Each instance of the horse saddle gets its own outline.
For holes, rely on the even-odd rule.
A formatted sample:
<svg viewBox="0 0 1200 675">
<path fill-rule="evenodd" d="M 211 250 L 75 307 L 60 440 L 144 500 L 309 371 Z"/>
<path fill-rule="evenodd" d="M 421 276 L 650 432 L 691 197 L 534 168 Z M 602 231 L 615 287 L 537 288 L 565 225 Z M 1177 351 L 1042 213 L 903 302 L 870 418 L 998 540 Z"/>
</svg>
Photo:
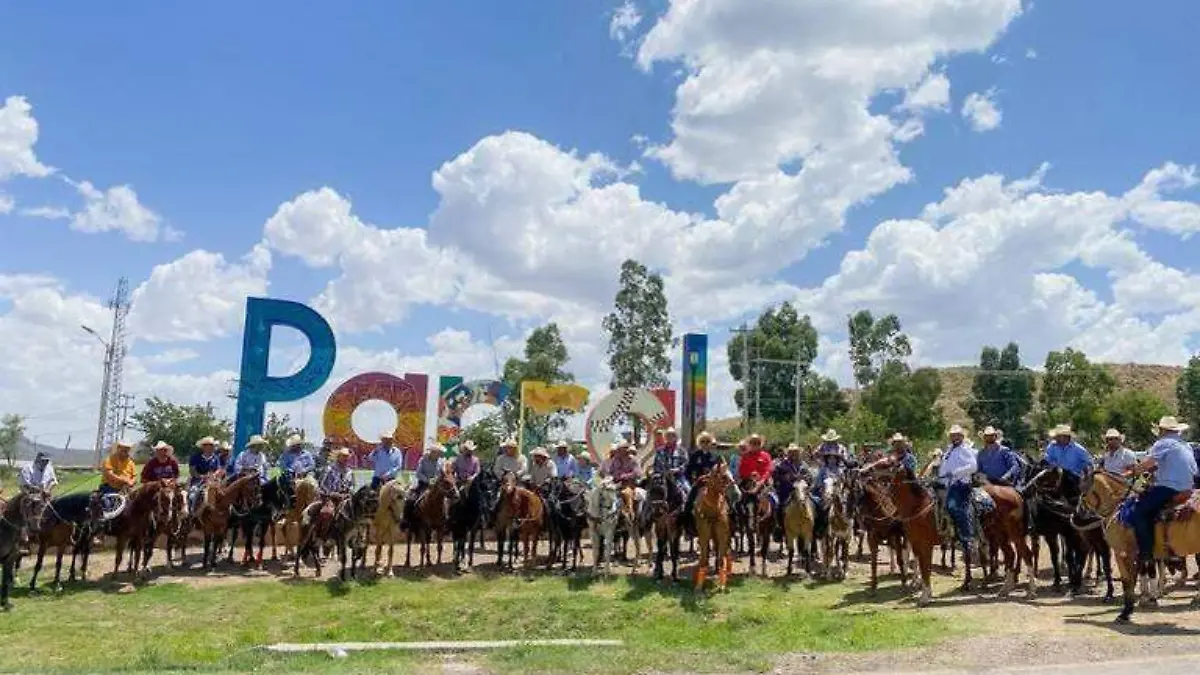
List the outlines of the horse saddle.
<svg viewBox="0 0 1200 675">
<path fill-rule="evenodd" d="M 970 500 L 977 514 L 981 515 L 989 513 L 995 509 L 995 503 L 991 496 L 983 488 L 972 488 Z"/>
<path fill-rule="evenodd" d="M 1190 489 L 1178 493 L 1169 501 L 1167 506 L 1161 513 L 1159 519 L 1165 522 L 1179 520 L 1184 520 L 1188 518 L 1197 511 L 1198 505 L 1193 501 L 1194 491 Z"/>
</svg>

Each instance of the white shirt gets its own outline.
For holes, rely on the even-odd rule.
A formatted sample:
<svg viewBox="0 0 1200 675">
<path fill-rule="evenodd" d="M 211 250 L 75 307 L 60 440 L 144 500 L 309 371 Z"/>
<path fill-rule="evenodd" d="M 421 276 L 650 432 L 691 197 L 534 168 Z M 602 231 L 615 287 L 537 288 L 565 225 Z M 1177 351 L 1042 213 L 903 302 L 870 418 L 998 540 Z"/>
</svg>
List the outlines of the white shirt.
<svg viewBox="0 0 1200 675">
<path fill-rule="evenodd" d="M 944 452 L 939 469 L 939 477 L 949 483 L 956 483 L 967 482 L 978 469 L 977 456 L 975 449 L 965 443 L 949 448 Z"/>
<path fill-rule="evenodd" d="M 20 485 L 23 487 L 33 487 L 48 491 L 58 483 L 55 472 L 52 465 L 47 463 L 44 468 L 40 469 L 31 464 L 23 467 L 20 472 Z"/>
<path fill-rule="evenodd" d="M 541 486 L 557 475 L 555 463 L 549 460 L 546 460 L 539 464 L 536 460 L 531 464 L 528 469 L 531 482 L 536 486 Z"/>
<path fill-rule="evenodd" d="M 497 457 L 493 466 L 493 472 L 498 478 L 502 478 L 505 473 L 515 473 L 519 479 L 525 475 L 527 466 L 526 459 L 524 455 L 519 454 L 514 457 L 506 454 Z"/>
<path fill-rule="evenodd" d="M 1104 471 L 1116 474 L 1121 474 L 1138 462 L 1138 454 L 1123 446 L 1114 451 L 1106 451 L 1101 460 L 1101 466 Z"/>
</svg>

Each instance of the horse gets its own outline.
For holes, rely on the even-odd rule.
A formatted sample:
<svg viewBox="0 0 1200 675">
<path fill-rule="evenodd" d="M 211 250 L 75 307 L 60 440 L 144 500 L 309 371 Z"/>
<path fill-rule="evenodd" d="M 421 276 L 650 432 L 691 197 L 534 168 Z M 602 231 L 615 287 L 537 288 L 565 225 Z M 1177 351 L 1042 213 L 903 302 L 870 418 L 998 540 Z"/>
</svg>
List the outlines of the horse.
<svg viewBox="0 0 1200 675">
<path fill-rule="evenodd" d="M 73 583 L 76 578 L 76 561 L 78 556 L 82 561 L 82 576 L 86 579 L 87 564 L 90 557 L 92 534 L 101 521 L 103 514 L 101 495 L 97 492 L 83 492 L 68 495 L 55 499 L 47 505 L 38 529 L 32 534 L 38 545 L 36 559 L 29 586 L 30 592 L 37 592 L 36 581 L 42 566 L 46 550 L 50 547 L 57 549 L 54 582 L 55 591 L 61 590 L 61 571 L 65 547 L 69 545 L 73 548 L 68 581 Z"/>
<path fill-rule="evenodd" d="M 23 532 L 31 531 L 35 532 L 40 531 L 42 518 L 48 503 L 48 493 L 38 489 L 25 489 L 3 504 L 3 510 L 0 514 L 0 562 L 2 569 L 0 576 L 0 609 L 7 611 L 11 609 L 9 597 L 14 580 L 14 570 L 21 556 L 21 540 Z"/>
<path fill-rule="evenodd" d="M 154 513 L 149 524 L 149 528 L 143 540 L 144 549 L 142 553 L 142 562 L 145 572 L 149 572 L 149 564 L 152 558 L 155 545 L 159 536 L 164 534 L 168 562 L 172 567 L 171 540 L 173 529 L 179 526 L 179 509 L 186 509 L 186 495 L 177 481 L 168 479 L 160 481 L 160 489 Z"/>
<path fill-rule="evenodd" d="M 787 576 L 792 576 L 796 553 L 799 552 L 805 573 L 811 574 L 812 553 L 815 545 L 814 535 L 815 515 L 807 480 L 800 479 L 794 482 L 792 492 L 787 501 L 782 507 L 783 516 L 784 543 L 788 553 Z"/>
<path fill-rule="evenodd" d="M 442 564 L 443 541 L 448 529 L 450 504 L 457 498 L 454 478 L 449 464 L 414 502 L 405 501 L 405 516 L 401 526 L 408 531 L 406 546 L 405 567 L 411 566 L 411 545 L 414 537 L 420 537 L 419 556 L 421 566 L 433 564 L 430 547 L 432 537 L 436 534 L 437 560 L 438 565 Z"/>
<path fill-rule="evenodd" d="M 632 573 L 637 574 L 640 565 L 643 537 L 642 527 L 643 523 L 643 511 L 644 493 L 632 484 L 628 484 L 619 488 L 618 496 L 621 505 L 615 535 L 616 539 L 621 542 L 622 557 L 628 560 L 626 548 L 630 540 L 634 543 L 634 556 L 631 563 L 632 567 Z"/>
<path fill-rule="evenodd" d="M 915 578 L 920 590 L 917 601 L 918 606 L 926 606 L 931 600 L 931 576 L 933 548 L 944 541 L 936 523 L 937 500 L 912 474 L 897 465 L 891 475 L 891 498 L 897 509 L 897 519 L 901 525 L 906 540 L 917 566 Z"/>
<path fill-rule="evenodd" d="M 376 573 L 382 572 L 385 577 L 392 577 L 394 572 L 394 546 L 400 535 L 407 486 L 395 479 L 383 484 L 379 491 L 378 505 L 373 522 L 376 540 L 375 555 L 375 565 Z M 387 545 L 387 568 L 381 568 L 380 564 L 384 545 Z"/>
<path fill-rule="evenodd" d="M 237 478 L 227 485 L 222 485 L 218 478 L 212 477 L 206 482 L 204 500 L 195 516 L 196 520 L 204 536 L 203 552 L 201 565 L 203 570 L 210 570 L 215 568 L 219 552 L 219 548 L 230 525 L 231 514 L 230 509 L 235 500 L 244 500 L 258 488 L 258 477 L 254 475 L 245 475 Z"/>
<path fill-rule="evenodd" d="M 543 502 L 538 494 L 518 485 L 514 474 L 506 474 L 501 485 L 495 528 L 498 549 L 497 565 L 503 567 L 505 543 L 509 546 L 509 568 L 513 567 L 518 541 L 522 544 L 524 565 L 528 567 L 536 556 L 537 542 L 544 525 L 545 515 Z"/>
<path fill-rule="evenodd" d="M 186 545 L 188 537 L 194 526 L 194 517 L 190 510 L 187 490 L 183 484 L 176 482 L 171 497 L 171 512 L 165 527 L 165 548 L 168 568 L 175 569 L 174 553 L 177 548 L 179 552 L 179 564 L 183 566 L 186 562 Z"/>
<path fill-rule="evenodd" d="M 370 524 L 378 509 L 379 493 L 367 485 L 348 495 L 339 495 L 324 502 L 311 504 L 301 521 L 301 536 L 293 566 L 293 576 L 300 577 L 299 567 L 306 554 L 313 561 L 317 578 L 322 575 L 319 544 L 332 540 L 335 544 L 340 564 L 339 579 L 346 582 L 348 562 L 350 575 L 355 578 L 360 568 L 365 570 L 366 566 Z M 347 548 L 351 549 L 348 557 Z"/>
<path fill-rule="evenodd" d="M 760 553 L 761 561 L 761 572 L 762 576 L 767 576 L 767 561 L 770 544 L 776 521 L 774 506 L 766 484 L 758 484 L 753 491 L 744 493 L 743 504 L 749 499 L 747 518 L 745 522 L 748 548 L 750 557 L 750 568 L 752 573 L 756 568 L 756 553 Z"/>
<path fill-rule="evenodd" d="M 303 513 L 317 498 L 319 490 L 317 482 L 310 475 L 294 481 L 294 497 L 289 508 L 285 511 L 281 520 L 273 525 L 274 529 L 273 541 L 278 541 L 281 537 L 285 543 L 285 557 L 296 555 L 294 541 L 298 542 L 300 523 Z M 295 532 L 295 540 L 292 537 L 293 528 Z M 281 528 L 282 535 L 277 534 Z"/>
<path fill-rule="evenodd" d="M 570 549 L 572 570 L 577 569 L 578 561 L 582 556 L 582 532 L 587 526 L 587 517 L 585 500 L 587 492 L 584 485 L 577 481 L 555 479 L 551 481 L 547 496 L 548 517 L 550 536 L 550 555 L 547 562 L 547 569 L 551 568 L 561 554 L 562 569 L 565 573 L 567 567 L 568 548 Z"/>
<path fill-rule="evenodd" d="M 469 568 L 474 566 L 474 554 L 477 540 L 482 547 L 483 537 L 483 530 L 494 506 L 499 481 L 491 471 L 482 471 L 458 487 L 458 496 L 451 502 L 449 527 L 454 544 L 454 565 L 456 570 L 461 570 L 464 562 Z"/>
<path fill-rule="evenodd" d="M 612 550 L 614 546 L 615 534 L 621 506 L 616 485 L 606 478 L 602 480 L 587 495 L 587 514 L 592 537 L 593 573 L 609 572 Z"/>
<path fill-rule="evenodd" d="M 733 482 L 723 461 L 700 480 L 697 495 L 693 510 L 693 520 L 697 531 L 699 546 L 698 562 L 694 578 L 694 589 L 703 589 L 707 576 L 710 550 L 714 550 L 718 574 L 718 590 L 725 590 L 732 567 L 732 560 L 730 552 L 731 528 L 730 510 L 726 494 Z"/>
<path fill-rule="evenodd" d="M 670 555 L 672 567 L 671 578 L 672 582 L 678 581 L 678 565 L 680 553 L 680 542 L 682 530 L 679 520 L 683 509 L 685 499 L 674 480 L 663 474 L 654 474 L 647 481 L 647 503 L 645 513 L 646 531 L 654 530 L 655 538 L 654 580 L 662 581 L 664 577 L 664 566 L 666 555 Z"/>
<path fill-rule="evenodd" d="M 1044 538 L 1049 551 L 1054 574 L 1053 591 L 1060 591 L 1062 587 L 1059 550 L 1060 540 L 1065 546 L 1065 562 L 1067 569 L 1067 599 L 1082 592 L 1083 571 L 1086 545 L 1081 533 L 1074 523 L 1074 518 L 1077 507 L 1067 502 L 1063 497 L 1061 486 L 1063 473 L 1062 468 L 1047 466 L 1037 472 L 1024 487 L 1023 493 L 1027 500 L 1035 504 L 1034 524 L 1035 528 L 1034 551 L 1038 548 L 1037 537 Z"/>
<path fill-rule="evenodd" d="M 240 519 L 244 542 L 243 565 L 261 568 L 263 560 L 263 553 L 267 531 L 273 529 L 276 522 L 282 515 L 288 512 L 295 497 L 295 484 L 290 472 L 283 472 L 263 485 L 259 502 L 243 514 Z M 278 560 L 276 539 L 272 537 L 272 560 Z M 257 556 L 253 555 L 253 544 L 257 536 Z"/>
<path fill-rule="evenodd" d="M 826 528 L 821 539 L 822 559 L 828 573 L 836 580 L 844 580 L 848 572 L 849 548 L 853 525 L 853 513 L 858 500 L 851 500 L 841 479 L 834 476 L 826 476 L 823 481 L 822 508 L 825 512 Z M 870 520 L 870 515 L 864 513 L 861 517 L 864 524 L 871 553 L 872 569 L 872 581 L 874 585 L 875 561 L 879 539 L 871 543 L 872 530 L 880 525 L 877 521 L 874 525 Z M 883 540 L 891 542 L 886 536 Z"/>
<path fill-rule="evenodd" d="M 148 572 L 147 540 L 153 541 L 157 522 L 168 522 L 170 515 L 170 490 L 166 489 L 163 482 L 154 481 L 140 485 L 130 492 L 124 511 L 111 522 L 109 533 L 116 538 L 116 553 L 112 575 L 114 579 L 118 576 L 126 547 L 130 550 L 129 572 Z"/>
<path fill-rule="evenodd" d="M 848 485 L 854 502 L 863 508 L 859 511 L 865 532 L 869 554 L 870 572 L 869 591 L 876 592 L 878 581 L 878 551 L 881 544 L 886 544 L 890 559 L 893 554 L 901 559 L 900 572 L 902 589 L 907 585 L 906 545 L 903 526 L 899 518 L 899 511 L 893 500 L 889 483 L 886 489 L 878 483 L 869 464 L 863 472 L 852 471 L 847 474 Z M 834 569 L 838 570 L 835 547 L 829 542 L 833 539 L 834 523 L 834 513 L 842 490 L 837 479 L 826 477 L 825 498 L 831 501 L 830 526 L 824 547 L 827 565 L 832 564 Z M 845 566 L 840 569 L 844 578 Z"/>
</svg>

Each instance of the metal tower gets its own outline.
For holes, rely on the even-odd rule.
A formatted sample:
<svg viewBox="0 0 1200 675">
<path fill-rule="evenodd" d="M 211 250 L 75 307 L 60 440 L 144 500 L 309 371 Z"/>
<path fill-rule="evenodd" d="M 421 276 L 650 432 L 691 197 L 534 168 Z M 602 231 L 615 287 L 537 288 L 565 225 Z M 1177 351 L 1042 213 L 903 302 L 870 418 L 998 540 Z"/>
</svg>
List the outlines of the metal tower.
<svg viewBox="0 0 1200 675">
<path fill-rule="evenodd" d="M 96 442 L 96 462 L 100 464 L 104 449 L 112 446 L 118 439 L 123 429 L 123 422 L 128 405 L 123 392 L 123 366 L 127 350 L 126 341 L 126 320 L 130 309 L 129 286 L 127 278 L 123 277 L 119 281 L 113 295 L 108 304 L 113 316 L 113 321 L 110 339 L 106 342 L 101 339 L 105 347 L 105 361 Z M 89 332 L 96 334 L 91 329 L 84 327 Z"/>
</svg>

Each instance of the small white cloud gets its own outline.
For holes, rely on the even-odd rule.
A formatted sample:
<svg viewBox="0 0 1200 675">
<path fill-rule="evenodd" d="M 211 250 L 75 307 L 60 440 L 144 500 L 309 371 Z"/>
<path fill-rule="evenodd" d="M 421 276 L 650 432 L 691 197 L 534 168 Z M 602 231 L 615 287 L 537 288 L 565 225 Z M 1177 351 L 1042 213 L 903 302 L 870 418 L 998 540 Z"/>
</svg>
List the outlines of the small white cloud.
<svg viewBox="0 0 1200 675">
<path fill-rule="evenodd" d="M 65 220 L 71 218 L 71 212 L 66 207 L 48 206 L 40 206 L 38 207 L 24 208 L 19 211 L 20 215 L 27 217 L 39 218 L 51 220 Z"/>
<path fill-rule="evenodd" d="M 967 96 L 962 107 L 961 114 L 975 131 L 984 132 L 996 129 L 1002 121 L 1002 113 L 997 104 L 995 98 L 998 92 L 993 88 L 984 93 L 974 92 Z"/>
<path fill-rule="evenodd" d="M 641 22 L 643 17 L 632 0 L 625 0 L 623 4 L 614 11 L 609 27 L 610 37 L 625 44 L 634 30 Z"/>
<path fill-rule="evenodd" d="M 948 110 L 950 98 L 950 81 L 944 73 L 931 73 L 917 86 L 907 91 L 903 102 L 897 108 L 912 111 L 925 109 L 940 110 Z"/>
<path fill-rule="evenodd" d="M 9 96 L 0 107 L 0 182 L 16 174 L 35 178 L 47 176 L 55 170 L 39 162 L 34 153 L 33 148 L 38 138 L 39 129 L 37 121 L 32 115 L 32 107 L 23 96 Z"/>
<path fill-rule="evenodd" d="M 15 206 L 15 201 L 10 196 L 0 193 L 0 215 L 11 213 Z"/>
<path fill-rule="evenodd" d="M 924 124 L 920 118 L 914 117 L 905 121 L 895 132 L 893 137 L 897 142 L 904 143 L 910 142 L 921 136 L 924 132 Z"/>
<path fill-rule="evenodd" d="M 87 181 L 76 182 L 70 181 L 85 199 L 84 208 L 72 215 L 70 229 L 90 233 L 120 231 L 133 241 L 150 242 L 162 239 L 170 241 L 179 238 L 180 232 L 164 226 L 158 214 L 141 204 L 135 191 L 129 185 L 120 185 L 101 191 Z"/>
<path fill-rule="evenodd" d="M 1031 60 L 1036 60 L 1038 57 L 1038 52 L 1034 48 L 1030 47 L 1031 48 L 1027 48 L 1024 55 L 1026 59 Z"/>
</svg>

